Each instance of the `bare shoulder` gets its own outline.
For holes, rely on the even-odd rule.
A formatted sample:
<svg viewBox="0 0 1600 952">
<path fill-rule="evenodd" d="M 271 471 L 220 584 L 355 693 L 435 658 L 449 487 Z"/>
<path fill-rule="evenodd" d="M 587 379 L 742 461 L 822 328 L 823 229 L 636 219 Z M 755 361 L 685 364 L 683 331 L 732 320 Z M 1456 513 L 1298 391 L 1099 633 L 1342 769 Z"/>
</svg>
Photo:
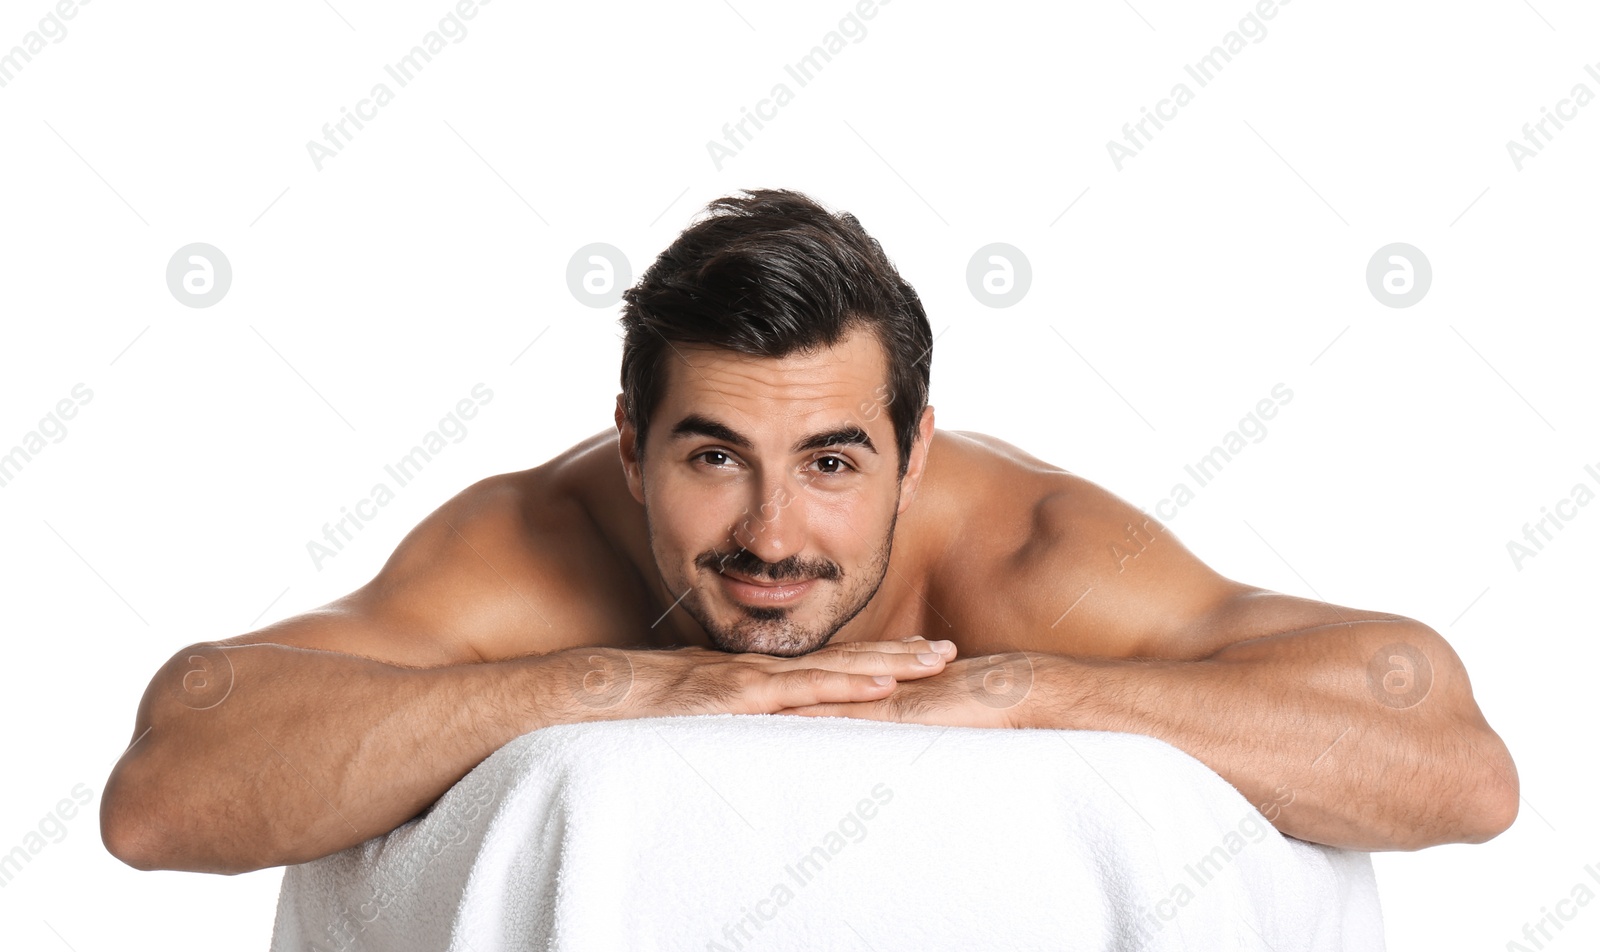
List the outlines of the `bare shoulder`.
<svg viewBox="0 0 1600 952">
<path fill-rule="evenodd" d="M 1183 643 L 1183 625 L 1249 588 L 1216 574 L 1178 541 L 1170 529 L 1106 487 L 991 436 L 962 432 L 949 434 L 947 457 L 954 460 L 938 493 L 943 509 L 959 514 L 958 529 L 934 575 L 950 615 L 959 617 L 969 636 L 961 643 L 966 653 L 1017 650 L 1053 651 L 1097 658 L 1209 654 L 1208 646 Z"/>
<path fill-rule="evenodd" d="M 1235 644 L 1284 632 L 1358 620 L 1411 621 L 1395 614 L 1337 605 L 1266 590 L 1222 576 L 1181 543 L 1172 529 L 1109 489 L 991 437 L 951 433 L 946 466 L 933 496 L 952 529 L 931 579 L 939 594 L 936 602 L 963 654 L 1030 650 L 1092 658 L 1203 659 Z"/>
<path fill-rule="evenodd" d="M 620 610 L 637 573 L 604 539 L 574 489 L 585 455 L 593 452 L 597 438 L 585 441 L 538 467 L 491 476 L 469 485 L 428 515 L 405 536 L 376 575 L 362 587 L 325 606 L 235 639 L 231 643 L 271 642 L 352 653 L 395 663 L 415 666 L 492 661 L 621 639 L 631 620 Z"/>
<path fill-rule="evenodd" d="M 998 466 L 1010 466 L 1029 473 L 1067 473 L 1064 468 L 1044 461 L 1017 446 L 993 436 L 975 431 L 940 431 L 935 434 L 947 438 L 941 445 L 948 445 L 971 461 Z"/>
<path fill-rule="evenodd" d="M 533 469 L 493 476 L 472 485 L 417 526 L 365 590 L 407 612 L 429 617 L 435 627 L 453 626 L 481 660 L 490 661 L 584 645 L 635 643 L 631 631 L 644 595 L 640 575 L 594 519 L 595 507 L 587 495 L 607 463 L 615 470 L 615 447 L 601 435 L 584 441 Z"/>
</svg>

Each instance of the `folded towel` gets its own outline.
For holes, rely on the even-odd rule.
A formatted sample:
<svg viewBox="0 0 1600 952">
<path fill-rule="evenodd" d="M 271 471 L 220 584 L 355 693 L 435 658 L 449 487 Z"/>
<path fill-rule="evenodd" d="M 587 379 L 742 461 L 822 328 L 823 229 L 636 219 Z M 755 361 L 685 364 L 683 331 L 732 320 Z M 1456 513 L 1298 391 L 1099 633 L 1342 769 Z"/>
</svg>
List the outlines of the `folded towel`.
<svg viewBox="0 0 1600 952">
<path fill-rule="evenodd" d="M 497 750 L 418 817 L 383 836 L 284 871 L 272 952 L 361 949 L 409 952 L 528 950 L 918 950 L 989 948 L 1098 950 L 1269 949 L 1281 952 L 1383 949 L 1381 915 L 1369 855 L 1285 838 L 1232 786 L 1193 757 L 1153 737 L 1103 732 L 950 728 L 838 718 L 761 715 L 709 715 L 581 723 L 535 730 Z"/>
</svg>

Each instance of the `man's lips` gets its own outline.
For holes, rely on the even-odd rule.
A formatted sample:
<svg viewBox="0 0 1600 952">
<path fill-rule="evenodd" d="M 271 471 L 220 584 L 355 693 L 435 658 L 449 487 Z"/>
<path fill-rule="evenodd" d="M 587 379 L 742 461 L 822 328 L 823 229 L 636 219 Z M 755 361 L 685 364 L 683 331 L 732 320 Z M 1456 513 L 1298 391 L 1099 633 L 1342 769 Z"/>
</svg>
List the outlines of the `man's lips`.
<svg viewBox="0 0 1600 952">
<path fill-rule="evenodd" d="M 733 572 L 725 570 L 720 573 L 724 589 L 736 600 L 749 605 L 770 606 L 788 604 L 801 598 L 817 582 L 815 578 L 796 581 L 776 582 L 757 581 Z"/>
</svg>

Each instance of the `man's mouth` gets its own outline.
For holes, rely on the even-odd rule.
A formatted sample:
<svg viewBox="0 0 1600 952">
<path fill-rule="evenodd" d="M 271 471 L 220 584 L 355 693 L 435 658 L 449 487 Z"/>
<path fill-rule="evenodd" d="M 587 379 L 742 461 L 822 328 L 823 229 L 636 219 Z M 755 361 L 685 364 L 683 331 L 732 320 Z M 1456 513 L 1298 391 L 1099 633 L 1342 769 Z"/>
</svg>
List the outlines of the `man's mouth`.
<svg viewBox="0 0 1600 952">
<path fill-rule="evenodd" d="M 720 575 L 724 589 L 734 600 L 752 606 L 768 606 L 785 605 L 796 601 L 809 591 L 816 582 L 817 578 L 779 582 L 755 579 L 727 570 L 721 570 Z"/>
</svg>

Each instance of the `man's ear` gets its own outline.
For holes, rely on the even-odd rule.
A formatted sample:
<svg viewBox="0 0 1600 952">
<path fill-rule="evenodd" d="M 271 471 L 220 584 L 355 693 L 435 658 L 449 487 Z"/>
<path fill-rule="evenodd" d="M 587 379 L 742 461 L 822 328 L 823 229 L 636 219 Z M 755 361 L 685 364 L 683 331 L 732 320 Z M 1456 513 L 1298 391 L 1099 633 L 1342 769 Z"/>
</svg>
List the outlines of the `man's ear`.
<svg viewBox="0 0 1600 952">
<path fill-rule="evenodd" d="M 621 463 L 631 494 L 643 506 L 644 500 L 642 465 L 637 444 L 637 433 L 627 417 L 624 407 L 624 394 L 618 394 L 614 414 L 614 420 L 619 433 L 619 454 Z"/>
<path fill-rule="evenodd" d="M 918 437 L 911 450 L 910 459 L 905 475 L 902 480 L 899 504 L 896 513 L 903 514 L 914 500 L 919 485 L 926 468 L 927 456 L 931 446 L 931 441 L 934 431 L 934 408 L 930 405 L 925 407 L 918 426 Z"/>
</svg>

